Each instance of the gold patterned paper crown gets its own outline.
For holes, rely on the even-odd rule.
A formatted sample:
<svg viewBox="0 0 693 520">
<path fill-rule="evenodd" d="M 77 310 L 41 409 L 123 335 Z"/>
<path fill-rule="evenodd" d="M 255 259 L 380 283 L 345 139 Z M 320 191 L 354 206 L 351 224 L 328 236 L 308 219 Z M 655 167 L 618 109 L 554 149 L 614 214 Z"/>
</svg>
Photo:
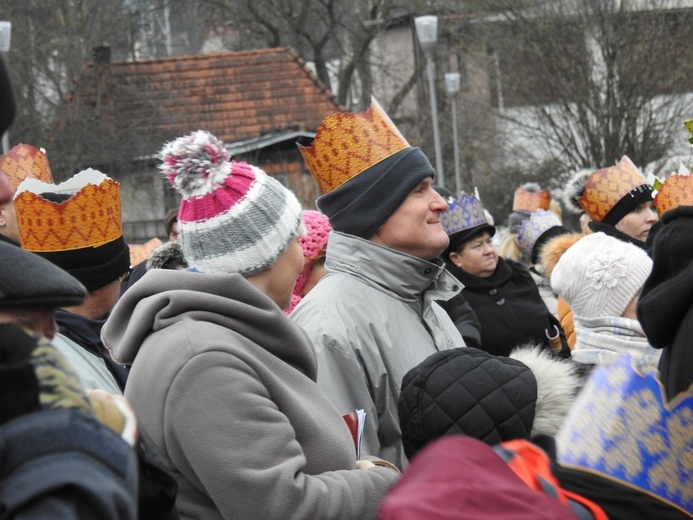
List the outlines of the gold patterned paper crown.
<svg viewBox="0 0 693 520">
<path fill-rule="evenodd" d="M 591 219 L 601 222 L 620 200 L 628 194 L 633 189 L 646 184 L 645 177 L 626 155 L 616 165 L 598 170 L 592 173 L 587 180 L 583 195 L 577 200 Z"/>
<path fill-rule="evenodd" d="M 689 172 L 685 174 L 677 173 L 670 174 L 659 187 L 654 199 L 654 204 L 657 211 L 660 216 L 666 211 L 670 210 L 682 205 L 693 206 L 693 177 Z"/>
<path fill-rule="evenodd" d="M 518 229 L 518 241 L 521 251 L 528 256 L 531 256 L 534 245 L 540 236 L 549 229 L 557 226 L 561 226 L 561 222 L 553 212 L 540 209 L 532 213 L 529 219 L 522 222 Z"/>
<path fill-rule="evenodd" d="M 52 183 L 53 181 L 51 170 L 46 156 L 44 152 L 30 145 L 24 144 L 19 144 L 14 147 L 4 156 L 0 158 L 0 171 L 4 172 L 8 177 L 14 191 L 25 178 L 34 178 L 47 183 Z"/>
<path fill-rule="evenodd" d="M 557 436 L 558 460 L 562 465 L 580 468 L 638 489 L 693 515 L 693 389 L 683 393 L 667 403 L 655 370 L 644 375 L 635 370 L 633 359 L 626 354 L 613 363 L 595 371 L 585 385 L 564 421 Z"/>
<path fill-rule="evenodd" d="M 448 208 L 440 217 L 441 224 L 448 235 L 450 235 L 475 227 L 485 224 L 489 224 L 483 206 L 478 198 L 472 195 L 462 192 L 459 199 L 450 203 Z"/>
<path fill-rule="evenodd" d="M 50 252 L 67 251 L 89 247 L 96 247 L 113 241 L 122 236 L 121 208 L 119 192 L 119 184 L 102 173 L 88 168 L 58 186 L 27 178 L 18 188 L 15 197 L 15 206 L 18 222 L 21 245 L 26 250 L 34 252 Z M 52 194 L 70 197 L 62 202 L 54 202 L 46 198 Z"/>
<path fill-rule="evenodd" d="M 406 140 L 375 99 L 372 99 L 371 105 L 366 112 L 356 113 L 339 113 L 329 116 L 323 120 L 313 141 L 309 147 L 299 146 L 300 152 L 323 194 L 329 193 L 365 170 L 409 146 Z"/>
<path fill-rule="evenodd" d="M 147 259 L 153 251 L 164 243 L 159 238 L 155 237 L 143 244 L 128 244 L 130 256 L 130 262 L 131 266 L 137 265 Z"/>
<path fill-rule="evenodd" d="M 512 211 L 524 211 L 533 212 L 540 209 L 547 210 L 549 209 L 551 201 L 551 194 L 546 190 L 539 190 L 535 191 L 529 190 L 523 185 L 515 190 Z"/>
</svg>

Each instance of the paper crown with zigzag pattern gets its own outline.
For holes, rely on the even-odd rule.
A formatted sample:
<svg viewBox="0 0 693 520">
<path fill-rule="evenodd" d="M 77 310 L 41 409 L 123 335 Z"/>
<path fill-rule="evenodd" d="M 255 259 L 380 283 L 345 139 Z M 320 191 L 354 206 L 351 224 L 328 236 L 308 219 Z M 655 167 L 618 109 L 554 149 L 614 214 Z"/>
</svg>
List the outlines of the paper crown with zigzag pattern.
<svg viewBox="0 0 693 520">
<path fill-rule="evenodd" d="M 636 370 L 633 359 L 626 354 L 610 365 L 597 369 L 591 376 L 568 413 L 557 436 L 558 460 L 563 465 L 588 471 L 637 489 L 693 515 L 693 397 L 693 389 L 680 394 L 670 402 L 666 402 L 663 389 L 654 370 L 643 375 Z"/>
<path fill-rule="evenodd" d="M 561 222 L 553 212 L 540 209 L 532 213 L 529 219 L 522 222 L 518 229 L 518 240 L 519 246 L 522 252 L 529 257 L 532 255 L 534 245 L 539 237 L 546 231 L 554 227 L 561 226 Z"/>
<path fill-rule="evenodd" d="M 50 184 L 34 179 L 25 179 L 18 187 L 15 196 L 15 203 L 21 244 L 24 249 L 34 252 L 48 252 L 69 251 L 89 247 L 97 247 L 114 241 L 122 236 L 121 207 L 119 184 L 97 170 L 87 169 L 58 185 Z M 56 198 L 65 200 L 57 202 Z M 53 197 L 47 198 L 48 193 Z"/>
<path fill-rule="evenodd" d="M 490 225 L 485 213 L 484 208 L 480 201 L 476 196 L 461 192 L 460 198 L 449 204 L 448 208 L 440 217 L 441 224 L 448 235 L 452 235 L 456 233 L 482 225 Z"/>
<path fill-rule="evenodd" d="M 320 126 L 314 139 L 309 147 L 297 146 L 323 194 L 329 193 L 374 165 L 408 147 L 408 143 L 394 124 L 375 99 L 372 99 L 371 105 L 367 111 L 358 113 L 337 113 L 324 119 Z"/>
<path fill-rule="evenodd" d="M 638 195 L 637 191 L 651 193 L 651 189 L 642 173 L 626 155 L 616 165 L 594 171 L 587 179 L 583 195 L 576 200 L 592 220 L 602 222 L 617 205 L 629 195 Z M 634 203 L 642 198 L 633 196 Z M 634 208 L 624 208 L 625 214 Z"/>
<path fill-rule="evenodd" d="M 7 154 L 0 158 L 0 171 L 4 172 L 7 176 L 13 189 L 16 190 L 22 181 L 27 178 L 33 178 L 48 183 L 52 183 L 53 181 L 51 170 L 46 156 L 44 152 L 30 145 L 24 144 L 19 144 L 9 150 Z"/>
</svg>

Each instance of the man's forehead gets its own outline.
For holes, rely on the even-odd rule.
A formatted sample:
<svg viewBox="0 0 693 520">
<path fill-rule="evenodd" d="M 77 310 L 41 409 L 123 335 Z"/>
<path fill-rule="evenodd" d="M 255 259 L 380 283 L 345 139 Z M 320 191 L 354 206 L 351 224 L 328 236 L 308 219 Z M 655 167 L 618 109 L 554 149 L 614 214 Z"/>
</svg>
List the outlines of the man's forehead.
<svg viewBox="0 0 693 520">
<path fill-rule="evenodd" d="M 13 189 L 6 175 L 0 170 L 0 204 L 6 203 L 12 200 L 14 190 Z"/>
<path fill-rule="evenodd" d="M 424 178 L 417 186 L 417 188 L 422 187 L 432 186 L 434 181 L 432 176 L 431 176 Z"/>
</svg>

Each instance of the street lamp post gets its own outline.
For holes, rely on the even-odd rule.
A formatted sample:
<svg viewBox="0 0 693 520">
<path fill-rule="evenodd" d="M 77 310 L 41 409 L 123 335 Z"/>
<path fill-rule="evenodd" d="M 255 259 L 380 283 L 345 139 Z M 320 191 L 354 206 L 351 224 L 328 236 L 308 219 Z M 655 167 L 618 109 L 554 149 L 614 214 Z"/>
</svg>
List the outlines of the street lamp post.
<svg viewBox="0 0 693 520">
<path fill-rule="evenodd" d="M 431 114 L 435 155 L 436 170 L 439 186 L 444 187 L 444 179 L 441 148 L 438 123 L 436 96 L 434 78 L 434 56 L 433 56 L 437 41 L 437 30 L 438 20 L 436 16 L 420 16 L 415 19 L 415 24 L 416 32 L 419 43 L 427 58 L 427 70 L 431 108 Z"/>
<path fill-rule="evenodd" d="M 461 192 L 461 183 L 460 168 L 459 153 L 458 130 L 457 117 L 456 96 L 460 89 L 460 73 L 451 72 L 445 74 L 445 84 L 447 93 L 450 98 L 451 103 L 453 138 L 455 177 L 456 197 L 459 197 Z"/>
<path fill-rule="evenodd" d="M 0 21 L 0 53 L 4 53 L 8 52 L 10 48 L 11 26 L 11 22 L 7 21 Z M 8 153 L 9 149 L 9 132 L 7 131 L 1 136 L 2 146 L 2 151 L 3 155 Z"/>
</svg>

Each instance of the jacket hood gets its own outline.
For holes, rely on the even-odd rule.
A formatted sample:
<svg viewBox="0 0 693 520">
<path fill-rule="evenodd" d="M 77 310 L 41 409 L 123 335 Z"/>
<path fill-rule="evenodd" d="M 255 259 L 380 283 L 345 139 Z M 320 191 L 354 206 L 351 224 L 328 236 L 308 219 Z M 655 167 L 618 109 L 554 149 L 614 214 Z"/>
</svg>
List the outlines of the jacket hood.
<svg viewBox="0 0 693 520">
<path fill-rule="evenodd" d="M 560 359 L 541 346 L 528 344 L 516 348 L 510 354 L 510 358 L 521 362 L 530 369 L 536 380 L 537 390 L 535 412 L 531 432 L 532 437 L 543 434 L 553 436 L 557 434 L 564 419 L 585 382 L 587 376 L 583 373 L 584 367 L 569 359 Z"/>
<path fill-rule="evenodd" d="M 113 357 L 125 366 L 132 364 L 142 343 L 151 335 L 186 319 L 209 322 L 228 329 L 247 338 L 315 380 L 318 371 L 314 352 L 307 337 L 300 327 L 287 318 L 275 303 L 249 283 L 241 274 L 214 274 L 169 270 L 151 270 L 124 294 L 115 307 L 102 331 L 102 339 L 105 346 L 112 351 Z"/>
</svg>

